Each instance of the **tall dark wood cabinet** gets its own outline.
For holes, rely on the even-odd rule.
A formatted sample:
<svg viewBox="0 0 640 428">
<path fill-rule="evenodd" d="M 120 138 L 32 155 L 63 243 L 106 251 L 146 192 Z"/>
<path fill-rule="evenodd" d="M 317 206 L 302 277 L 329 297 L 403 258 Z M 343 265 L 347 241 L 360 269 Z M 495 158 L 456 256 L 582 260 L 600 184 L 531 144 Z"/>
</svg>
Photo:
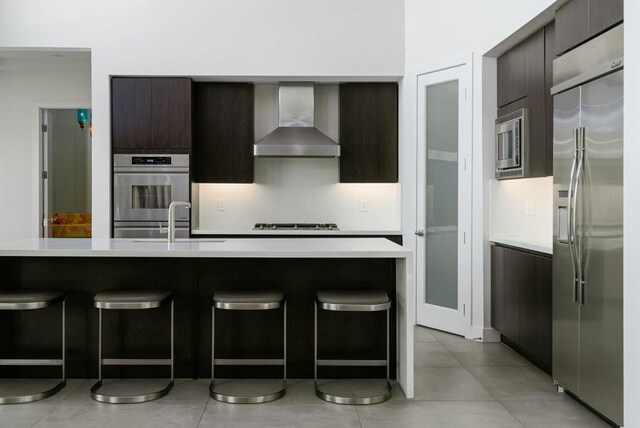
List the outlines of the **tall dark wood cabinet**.
<svg viewBox="0 0 640 428">
<path fill-rule="evenodd" d="M 623 20 L 624 0 L 571 0 L 556 11 L 555 17 L 557 29 L 555 38 L 556 54 L 560 55 L 574 48 L 605 31 L 619 23 Z"/>
<path fill-rule="evenodd" d="M 552 112 L 553 108 L 549 85 L 552 79 L 552 63 L 554 56 L 548 53 L 554 51 L 551 44 L 553 40 L 550 36 L 554 34 L 553 24 L 549 24 L 498 58 L 497 94 L 498 104 L 498 117 L 505 115 L 524 108 L 528 109 L 529 131 L 529 164 L 527 178 L 548 176 L 553 174 L 552 163 Z"/>
<path fill-rule="evenodd" d="M 191 79 L 187 78 L 136 78 L 114 77 L 111 82 L 112 116 L 112 149 L 114 153 L 188 153 L 191 149 L 191 124 L 192 120 Z"/>
<path fill-rule="evenodd" d="M 113 78 L 111 83 L 112 97 L 112 148 L 114 152 L 133 149 L 144 149 L 152 146 L 152 84 L 150 78 Z"/>
<path fill-rule="evenodd" d="M 340 164 L 340 183 L 396 183 L 398 179 L 398 87 L 396 83 L 346 83 L 340 85 L 339 107 L 340 113 L 340 145 L 341 149 Z"/>
<path fill-rule="evenodd" d="M 498 107 L 503 107 L 527 96 L 530 91 L 530 78 L 535 78 L 535 76 L 530 76 L 530 67 L 536 60 L 538 55 L 543 51 L 543 47 L 537 46 L 535 39 L 528 39 L 510 50 L 498 58 L 498 73 L 500 77 L 498 80 Z"/>
<path fill-rule="evenodd" d="M 254 85 L 246 83 L 207 83 L 194 84 L 195 131 L 193 161 L 195 182 L 206 183 L 254 183 L 254 158 L 253 154 L 254 134 Z"/>
<path fill-rule="evenodd" d="M 192 143 L 192 83 L 190 78 L 152 78 L 152 126 L 153 136 L 152 145 L 154 149 L 177 149 L 190 150 Z"/>
<path fill-rule="evenodd" d="M 550 90 L 553 86 L 553 62 L 556 58 L 555 49 L 555 22 L 551 22 L 544 27 L 545 44 L 544 63 L 544 77 L 545 81 L 544 88 L 544 128 L 545 136 L 544 141 L 545 145 L 544 154 L 545 169 L 546 175 L 553 175 L 553 97 Z"/>
<path fill-rule="evenodd" d="M 492 281 L 491 279 L 492 326 L 501 333 L 503 341 L 548 373 L 551 373 L 552 355 L 551 351 L 552 337 L 552 261 L 551 257 L 493 244 L 491 251 Z"/>
</svg>

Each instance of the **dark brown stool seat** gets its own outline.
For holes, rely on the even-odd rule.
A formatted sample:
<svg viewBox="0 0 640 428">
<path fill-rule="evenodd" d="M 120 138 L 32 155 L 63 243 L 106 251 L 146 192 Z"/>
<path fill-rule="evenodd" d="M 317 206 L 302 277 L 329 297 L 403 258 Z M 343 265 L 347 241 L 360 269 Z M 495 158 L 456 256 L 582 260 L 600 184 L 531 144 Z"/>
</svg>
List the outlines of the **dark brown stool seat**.
<svg viewBox="0 0 640 428">
<path fill-rule="evenodd" d="M 317 300 L 321 308 L 326 310 L 343 311 L 380 311 L 390 308 L 391 302 L 386 292 L 377 290 L 351 290 L 347 291 L 337 290 L 327 290 L 325 291 L 318 291 L 317 296 Z"/>
<path fill-rule="evenodd" d="M 213 302 L 214 306 L 219 309 L 236 310 L 266 310 L 279 308 L 283 304 L 285 297 L 285 293 L 274 290 L 253 290 L 249 291 L 243 290 L 237 291 L 214 291 Z"/>
<path fill-rule="evenodd" d="M 11 292 L 4 291 L 0 292 L 0 310 L 24 310 L 45 308 L 61 302 L 65 300 L 65 294 L 60 291 L 23 290 Z"/>
<path fill-rule="evenodd" d="M 94 298 L 95 307 L 103 309 L 150 309 L 159 307 L 171 301 L 173 294 L 168 291 L 146 290 L 113 290 L 97 293 Z"/>
</svg>

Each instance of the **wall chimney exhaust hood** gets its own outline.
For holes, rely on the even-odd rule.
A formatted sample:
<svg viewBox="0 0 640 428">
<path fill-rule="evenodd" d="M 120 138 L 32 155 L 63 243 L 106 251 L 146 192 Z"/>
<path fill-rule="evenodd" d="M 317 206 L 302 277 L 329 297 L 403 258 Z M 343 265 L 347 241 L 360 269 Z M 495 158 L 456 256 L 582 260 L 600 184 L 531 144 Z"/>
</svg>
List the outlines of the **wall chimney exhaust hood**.
<svg viewBox="0 0 640 428">
<path fill-rule="evenodd" d="M 295 157 L 334 158 L 340 156 L 340 145 L 334 141 L 314 126 L 314 83 L 280 83 L 279 88 L 279 127 L 254 144 L 254 157 Z"/>
</svg>

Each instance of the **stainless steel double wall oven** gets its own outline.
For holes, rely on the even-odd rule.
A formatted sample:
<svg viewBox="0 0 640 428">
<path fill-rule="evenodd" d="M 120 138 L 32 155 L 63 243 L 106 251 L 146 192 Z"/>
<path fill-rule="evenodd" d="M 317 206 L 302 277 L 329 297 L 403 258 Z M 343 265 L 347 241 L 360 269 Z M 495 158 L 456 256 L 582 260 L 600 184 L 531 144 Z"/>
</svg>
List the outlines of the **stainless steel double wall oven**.
<svg viewBox="0 0 640 428">
<path fill-rule="evenodd" d="M 163 238 L 162 228 L 167 228 L 168 210 L 171 201 L 190 201 L 189 154 L 160 155 L 116 154 L 114 158 L 114 213 L 114 238 Z M 176 237 L 181 238 L 189 238 L 189 210 L 179 206 L 176 210 Z"/>
</svg>

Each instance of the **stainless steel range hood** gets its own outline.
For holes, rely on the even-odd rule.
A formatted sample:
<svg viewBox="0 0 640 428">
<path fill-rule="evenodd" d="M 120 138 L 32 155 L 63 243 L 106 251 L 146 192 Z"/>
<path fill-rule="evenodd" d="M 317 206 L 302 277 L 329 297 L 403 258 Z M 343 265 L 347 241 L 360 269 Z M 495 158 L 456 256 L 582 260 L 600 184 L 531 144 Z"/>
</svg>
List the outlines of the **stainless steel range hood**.
<svg viewBox="0 0 640 428">
<path fill-rule="evenodd" d="M 254 146 L 254 157 L 307 157 L 334 158 L 340 156 L 340 146 L 334 141 L 314 126 L 314 83 L 282 83 L 279 87 L 279 127 L 257 142 Z"/>
</svg>

